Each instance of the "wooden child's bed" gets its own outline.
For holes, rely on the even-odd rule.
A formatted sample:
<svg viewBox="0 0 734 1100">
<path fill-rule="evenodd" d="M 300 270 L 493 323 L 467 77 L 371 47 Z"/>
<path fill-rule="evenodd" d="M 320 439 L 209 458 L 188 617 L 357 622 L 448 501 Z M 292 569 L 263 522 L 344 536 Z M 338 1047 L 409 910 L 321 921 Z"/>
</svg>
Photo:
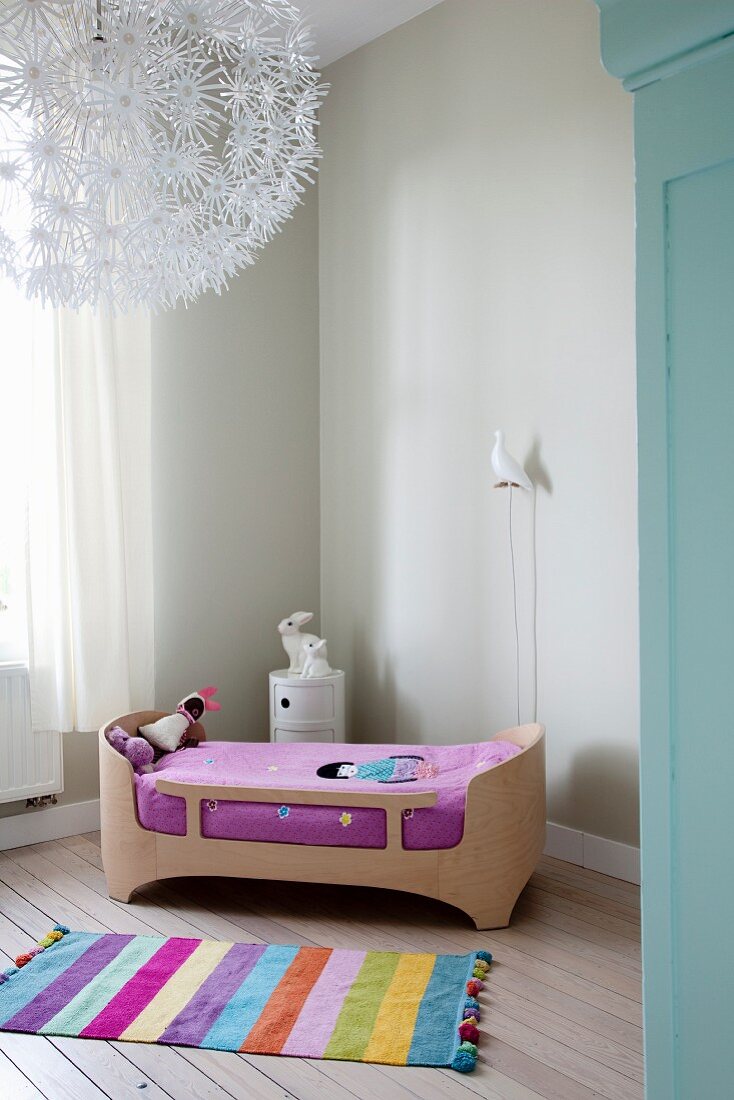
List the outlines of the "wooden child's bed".
<svg viewBox="0 0 734 1100">
<path fill-rule="evenodd" d="M 138 886 L 158 880 L 182 876 L 221 876 L 359 885 L 407 891 L 448 902 L 467 913 L 479 929 L 505 927 L 543 849 L 545 830 L 545 781 L 544 728 L 538 724 L 515 727 L 497 736 L 522 750 L 498 765 L 472 775 L 467 783 L 462 837 L 454 847 L 416 850 L 404 847 L 403 814 L 437 804 L 436 791 L 412 789 L 411 784 L 377 785 L 378 791 L 347 791 L 342 783 L 329 790 L 266 786 L 236 785 L 236 776 L 228 775 L 226 785 L 167 779 L 165 771 L 146 777 L 157 795 L 177 796 L 185 805 L 185 836 L 142 827 L 139 816 L 134 773 L 130 763 L 109 744 L 105 732 L 117 725 L 133 736 L 140 726 L 162 717 L 162 712 L 138 712 L 118 718 L 101 728 L 99 735 L 102 853 L 109 895 L 126 903 Z M 204 808 L 233 802 L 274 805 L 273 814 L 291 807 L 369 808 L 384 811 L 384 846 L 378 848 L 254 840 L 213 839 L 202 834 Z M 199 722 L 189 730 L 192 737 L 205 741 L 204 729 Z"/>
</svg>

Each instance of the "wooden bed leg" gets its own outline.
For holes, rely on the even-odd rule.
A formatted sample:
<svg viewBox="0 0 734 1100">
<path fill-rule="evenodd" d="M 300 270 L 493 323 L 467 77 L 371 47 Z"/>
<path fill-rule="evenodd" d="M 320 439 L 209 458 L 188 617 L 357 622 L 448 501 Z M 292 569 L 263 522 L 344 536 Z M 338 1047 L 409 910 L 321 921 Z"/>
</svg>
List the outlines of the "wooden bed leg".
<svg viewBox="0 0 734 1100">
<path fill-rule="evenodd" d="M 120 845 L 120 838 L 118 833 L 116 844 L 114 832 L 112 843 L 108 844 L 103 827 L 102 858 L 108 893 L 111 898 L 125 903 L 129 902 L 134 892 L 143 885 L 156 879 L 154 835 L 140 830 L 143 835 L 140 847 L 140 859 L 137 863 L 126 848 Z"/>
<path fill-rule="evenodd" d="M 509 926 L 512 913 L 514 907 L 500 909 L 487 906 L 474 910 L 466 910 L 467 914 L 473 921 L 478 931 L 490 930 L 504 928 Z"/>
<path fill-rule="evenodd" d="M 137 887 L 144 884 L 129 882 L 117 881 L 107 878 L 107 888 L 109 897 L 115 900 L 125 903 L 129 903 Z"/>
</svg>

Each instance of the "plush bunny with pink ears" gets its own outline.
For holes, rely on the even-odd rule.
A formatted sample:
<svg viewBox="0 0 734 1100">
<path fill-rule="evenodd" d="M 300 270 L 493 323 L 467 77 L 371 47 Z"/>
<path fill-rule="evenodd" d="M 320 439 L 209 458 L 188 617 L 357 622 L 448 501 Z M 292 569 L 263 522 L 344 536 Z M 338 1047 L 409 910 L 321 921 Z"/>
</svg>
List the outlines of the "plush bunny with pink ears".
<svg viewBox="0 0 734 1100">
<path fill-rule="evenodd" d="M 218 688 L 213 686 L 209 686 L 202 689 L 179 704 L 176 711 L 180 711 L 185 707 L 188 712 L 193 714 L 192 705 L 198 712 L 194 719 L 196 721 L 203 716 L 204 711 L 217 711 L 221 710 L 221 704 L 212 697 L 217 694 Z M 199 708 L 195 705 L 198 703 L 203 703 L 203 710 L 199 711 Z"/>
<path fill-rule="evenodd" d="M 175 714 L 165 716 L 157 721 L 140 727 L 138 732 L 156 748 L 170 753 L 183 745 L 187 738 L 189 728 L 201 719 L 206 711 L 217 711 L 221 709 L 221 704 L 212 698 L 218 691 L 217 687 L 209 686 L 187 696 L 178 704 Z"/>
</svg>

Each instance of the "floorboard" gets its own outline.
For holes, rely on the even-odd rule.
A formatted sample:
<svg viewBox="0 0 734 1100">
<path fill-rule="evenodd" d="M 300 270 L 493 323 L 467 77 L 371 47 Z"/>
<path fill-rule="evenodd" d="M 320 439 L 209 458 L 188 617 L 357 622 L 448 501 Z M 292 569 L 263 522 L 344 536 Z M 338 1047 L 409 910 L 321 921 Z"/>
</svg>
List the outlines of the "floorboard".
<svg viewBox="0 0 734 1100">
<path fill-rule="evenodd" d="M 643 1092 L 638 888 L 544 856 L 520 900 L 510 928 L 478 934 L 461 913 L 439 903 L 390 891 L 231 880 L 174 880 L 145 887 L 126 906 L 107 897 L 97 832 L 0 853 L 0 967 L 59 921 L 76 929 L 206 937 L 241 941 L 455 952 L 489 948 L 494 954 L 477 1071 L 466 1078 L 449 1071 L 268 1057 L 139 1044 L 0 1034 L 0 1096 L 21 1100 L 113 1100 L 140 1094 L 151 1100 L 443 1100 L 591 1100 L 641 1100 Z"/>
</svg>

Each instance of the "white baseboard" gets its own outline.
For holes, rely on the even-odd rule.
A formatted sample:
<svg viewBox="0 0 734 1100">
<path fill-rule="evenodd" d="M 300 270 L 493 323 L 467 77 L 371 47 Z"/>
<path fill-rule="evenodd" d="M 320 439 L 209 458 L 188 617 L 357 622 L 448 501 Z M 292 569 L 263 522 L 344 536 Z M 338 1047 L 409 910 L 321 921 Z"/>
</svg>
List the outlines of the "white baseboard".
<svg viewBox="0 0 734 1100">
<path fill-rule="evenodd" d="M 83 802 L 61 805 L 35 810 L 30 809 L 17 815 L 0 819 L 0 851 L 62 838 L 99 829 L 100 825 L 100 803 L 97 799 Z"/>
<path fill-rule="evenodd" d="M 589 834 L 553 823 L 547 822 L 545 854 L 609 876 L 638 884 L 640 883 L 640 852 L 638 848 Z"/>
</svg>

